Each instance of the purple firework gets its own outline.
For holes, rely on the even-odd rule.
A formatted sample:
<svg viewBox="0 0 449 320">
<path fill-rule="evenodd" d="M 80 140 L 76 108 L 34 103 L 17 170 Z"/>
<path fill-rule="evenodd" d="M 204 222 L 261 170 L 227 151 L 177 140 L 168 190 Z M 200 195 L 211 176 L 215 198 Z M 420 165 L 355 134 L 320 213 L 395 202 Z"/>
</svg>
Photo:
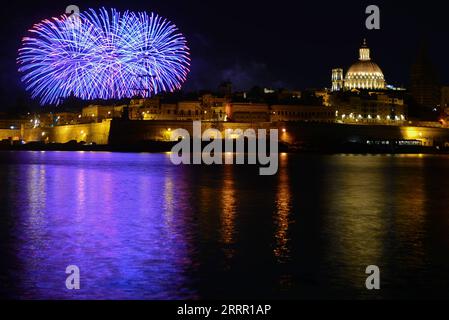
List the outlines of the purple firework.
<svg viewBox="0 0 449 320">
<path fill-rule="evenodd" d="M 76 16 L 63 16 L 38 23 L 30 30 L 31 36 L 23 38 L 23 44 L 18 57 L 19 71 L 22 75 L 22 80 L 34 98 L 39 98 L 41 104 L 59 104 L 61 100 L 73 94 L 81 99 L 118 99 L 136 96 L 149 97 L 157 93 L 178 90 L 186 79 L 189 69 L 189 52 L 185 38 L 171 22 L 153 13 L 118 12 L 114 9 L 108 10 L 104 8 L 97 11 L 91 9 Z"/>
</svg>

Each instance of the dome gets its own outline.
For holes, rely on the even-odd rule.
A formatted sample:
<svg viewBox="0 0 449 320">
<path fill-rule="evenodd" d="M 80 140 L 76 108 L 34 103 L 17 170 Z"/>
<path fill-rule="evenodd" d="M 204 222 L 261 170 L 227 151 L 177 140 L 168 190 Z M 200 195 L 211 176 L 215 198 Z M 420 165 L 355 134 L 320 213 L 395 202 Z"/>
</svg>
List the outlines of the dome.
<svg viewBox="0 0 449 320">
<path fill-rule="evenodd" d="M 385 89 L 385 81 L 383 73 L 379 66 L 371 60 L 370 55 L 370 49 L 368 48 L 365 40 L 360 50 L 360 56 L 358 61 L 351 66 L 348 71 L 345 78 L 345 88 L 350 89 Z"/>
<path fill-rule="evenodd" d="M 362 76 L 366 74 L 376 75 L 381 76 L 383 77 L 383 73 L 379 66 L 375 63 L 371 61 L 359 61 L 355 63 L 348 69 L 347 75 L 354 76 L 358 76 L 358 75 Z"/>
</svg>

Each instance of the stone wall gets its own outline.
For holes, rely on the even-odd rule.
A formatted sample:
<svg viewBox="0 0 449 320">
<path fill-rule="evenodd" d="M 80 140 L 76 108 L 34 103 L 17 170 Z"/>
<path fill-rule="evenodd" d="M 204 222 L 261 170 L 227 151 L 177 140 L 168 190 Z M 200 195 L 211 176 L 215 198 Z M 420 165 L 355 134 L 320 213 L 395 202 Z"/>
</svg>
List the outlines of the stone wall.
<svg viewBox="0 0 449 320">
<path fill-rule="evenodd" d="M 308 143 L 316 145 L 334 145 L 349 142 L 365 142 L 369 140 L 420 140 L 425 146 L 442 145 L 449 143 L 449 129 L 441 128 L 406 126 L 379 126 L 315 123 L 242 123 L 220 122 L 202 122 L 202 132 L 212 128 L 218 129 L 224 137 L 226 130 L 267 129 L 277 128 L 279 132 L 279 140 L 290 144 L 301 143 Z M 58 126 L 53 128 L 43 129 L 7 130 L 0 130 L 0 138 L 5 139 L 22 137 L 26 141 L 41 141 L 63 143 L 73 140 L 99 144 L 125 145 L 145 141 L 169 141 L 175 129 L 185 129 L 192 138 L 193 134 L 192 121 L 136 121 L 106 120 L 100 123 Z"/>
<path fill-rule="evenodd" d="M 95 123 L 71 125 L 58 126 L 51 128 L 45 128 L 27 129 L 23 130 L 23 138 L 26 142 L 41 141 L 59 143 L 65 143 L 71 141 L 94 143 L 102 145 L 104 144 L 108 144 L 109 140 L 110 120 L 106 120 L 100 123 Z"/>
<path fill-rule="evenodd" d="M 111 120 L 104 120 L 103 122 L 99 123 L 80 124 L 76 125 L 60 126 L 55 127 L 50 131 L 49 136 L 50 141 L 52 141 L 60 143 L 64 143 L 72 140 L 76 140 L 78 142 L 83 141 L 89 143 L 104 144 L 108 144 L 109 140 L 110 126 Z"/>
<path fill-rule="evenodd" d="M 20 138 L 20 130 L 2 129 L 0 129 L 0 141 L 3 140 L 8 140 L 10 139 L 15 140 L 19 140 Z"/>
<path fill-rule="evenodd" d="M 331 124 L 313 123 L 315 124 L 285 125 L 286 132 L 280 131 L 280 140 L 290 143 L 312 143 L 316 145 L 335 145 L 347 142 L 359 142 L 364 143 L 369 140 L 419 140 L 425 146 L 443 145 L 449 141 L 449 129 L 441 128 L 420 127 L 408 126 L 385 126 L 375 125 L 371 126 L 363 125 Z"/>
<path fill-rule="evenodd" d="M 173 132 L 177 129 L 183 129 L 187 130 L 190 136 L 193 136 L 193 121 L 124 121 L 114 120 L 111 124 L 110 144 L 125 144 L 131 142 L 137 142 L 149 140 L 164 141 L 169 141 Z M 214 128 L 220 131 L 224 137 L 226 129 L 240 129 L 244 130 L 252 128 L 255 129 L 269 129 L 272 125 L 269 123 L 256 123 L 258 124 L 244 123 L 216 122 L 202 122 L 202 132 L 206 131 L 207 129 Z"/>
</svg>

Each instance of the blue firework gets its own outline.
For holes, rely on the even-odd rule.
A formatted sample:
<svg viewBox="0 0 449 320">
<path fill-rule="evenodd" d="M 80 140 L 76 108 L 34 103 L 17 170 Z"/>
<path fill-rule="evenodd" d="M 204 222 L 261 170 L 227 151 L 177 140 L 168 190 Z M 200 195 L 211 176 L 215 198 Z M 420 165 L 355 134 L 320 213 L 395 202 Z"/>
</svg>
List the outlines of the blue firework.
<svg viewBox="0 0 449 320">
<path fill-rule="evenodd" d="M 72 94 L 83 99 L 118 99 L 136 96 L 149 97 L 157 93 L 178 90 L 186 79 L 189 69 L 189 51 L 185 38 L 171 22 L 153 13 L 137 12 L 127 12 L 121 13 L 114 9 L 108 10 L 104 8 L 97 11 L 91 9 L 80 14 L 79 18 L 63 16 L 45 20 L 33 26 L 28 37 L 24 38 L 18 57 L 19 71 L 22 75 L 22 79 L 33 98 L 38 98 L 41 104 L 58 104 L 65 98 Z"/>
</svg>

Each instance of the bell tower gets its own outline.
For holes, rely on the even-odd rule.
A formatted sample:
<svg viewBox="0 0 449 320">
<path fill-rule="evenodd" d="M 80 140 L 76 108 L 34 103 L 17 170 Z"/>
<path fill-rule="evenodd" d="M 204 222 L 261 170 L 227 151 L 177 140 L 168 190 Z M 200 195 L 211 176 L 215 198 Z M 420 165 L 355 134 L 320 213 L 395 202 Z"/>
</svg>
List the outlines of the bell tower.
<svg viewBox="0 0 449 320">
<path fill-rule="evenodd" d="M 339 68 L 332 70 L 332 90 L 333 92 L 342 90 L 344 87 L 344 80 L 343 69 Z"/>
</svg>

